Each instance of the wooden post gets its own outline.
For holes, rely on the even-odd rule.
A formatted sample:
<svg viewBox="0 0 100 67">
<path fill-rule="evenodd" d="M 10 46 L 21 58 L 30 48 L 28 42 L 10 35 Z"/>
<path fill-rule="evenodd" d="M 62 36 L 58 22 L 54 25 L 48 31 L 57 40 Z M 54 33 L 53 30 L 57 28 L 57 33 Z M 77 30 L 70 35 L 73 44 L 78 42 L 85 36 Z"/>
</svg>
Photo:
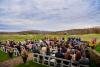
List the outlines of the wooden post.
<svg viewBox="0 0 100 67">
<path fill-rule="evenodd" d="M 44 64 L 44 63 L 45 59 L 44 61 L 45 57 L 43 54 L 43 59 L 42 64 Z"/>
<path fill-rule="evenodd" d="M 39 56 L 41 55 L 37 54 L 38 55 L 37 58 L 37 63 L 39 63 Z"/>
<path fill-rule="evenodd" d="M 8 52 L 8 49 L 6 48 L 4 48 L 6 53 Z"/>
<path fill-rule="evenodd" d="M 50 67 L 50 55 L 48 58 L 48 66 Z"/>
<path fill-rule="evenodd" d="M 63 67 L 63 60 L 61 60 L 61 67 Z"/>
<path fill-rule="evenodd" d="M 69 64 L 71 65 L 68 67 L 71 67 L 72 64 L 71 59 Z"/>
<path fill-rule="evenodd" d="M 56 60 L 54 63 L 54 67 L 56 67 Z"/>
<path fill-rule="evenodd" d="M 34 52 L 33 54 L 33 62 L 34 60 Z"/>
</svg>

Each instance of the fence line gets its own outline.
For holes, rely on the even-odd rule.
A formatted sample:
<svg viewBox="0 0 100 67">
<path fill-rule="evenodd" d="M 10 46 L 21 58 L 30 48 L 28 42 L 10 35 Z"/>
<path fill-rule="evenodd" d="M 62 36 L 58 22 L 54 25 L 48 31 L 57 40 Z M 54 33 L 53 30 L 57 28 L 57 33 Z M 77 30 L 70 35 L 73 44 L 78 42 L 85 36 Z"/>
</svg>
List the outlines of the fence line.
<svg viewBox="0 0 100 67">
<path fill-rule="evenodd" d="M 62 67 L 89 67 L 89 65 L 85 65 L 77 63 L 77 65 L 76 66 L 72 64 L 74 63 L 74 62 L 70 60 L 63 59 L 50 56 L 40 54 L 36 53 L 33 53 L 33 61 L 39 64 L 41 64 L 45 65 L 49 67 L 56 67 L 56 66 L 60 67 L 58 66 Z M 59 62 L 61 63 L 57 63 L 57 60 L 61 61 Z M 42 60 L 41 58 L 42 56 Z M 52 62 L 52 60 L 53 60 L 53 61 Z M 42 61 L 42 62 L 41 63 L 41 61 Z"/>
</svg>

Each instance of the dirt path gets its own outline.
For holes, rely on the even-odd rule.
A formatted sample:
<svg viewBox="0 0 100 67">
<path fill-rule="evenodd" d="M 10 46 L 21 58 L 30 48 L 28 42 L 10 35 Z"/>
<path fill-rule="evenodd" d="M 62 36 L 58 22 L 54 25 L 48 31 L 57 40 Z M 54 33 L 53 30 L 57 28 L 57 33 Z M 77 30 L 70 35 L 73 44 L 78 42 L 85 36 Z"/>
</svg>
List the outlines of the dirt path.
<svg viewBox="0 0 100 67">
<path fill-rule="evenodd" d="M 0 63 L 0 67 L 16 67 L 14 66 L 22 63 L 23 63 L 22 58 L 20 57 L 15 57 L 17 58 L 10 59 Z M 28 55 L 28 61 L 33 59 L 33 55 L 34 54 L 30 53 Z"/>
</svg>

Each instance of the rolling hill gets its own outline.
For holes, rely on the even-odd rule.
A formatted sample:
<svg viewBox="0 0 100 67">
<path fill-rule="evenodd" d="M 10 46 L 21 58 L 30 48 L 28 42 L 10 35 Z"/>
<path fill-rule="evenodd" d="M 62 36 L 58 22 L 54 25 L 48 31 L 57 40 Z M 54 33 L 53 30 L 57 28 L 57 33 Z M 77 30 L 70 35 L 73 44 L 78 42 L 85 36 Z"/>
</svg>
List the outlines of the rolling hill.
<svg viewBox="0 0 100 67">
<path fill-rule="evenodd" d="M 79 29 L 74 29 L 61 31 L 47 31 L 33 30 L 26 31 L 14 32 L 0 32 L 0 34 L 25 34 L 23 35 L 28 34 L 95 34 L 93 33 L 98 34 L 100 34 L 100 27 L 93 27 L 95 28 L 91 28 Z"/>
</svg>

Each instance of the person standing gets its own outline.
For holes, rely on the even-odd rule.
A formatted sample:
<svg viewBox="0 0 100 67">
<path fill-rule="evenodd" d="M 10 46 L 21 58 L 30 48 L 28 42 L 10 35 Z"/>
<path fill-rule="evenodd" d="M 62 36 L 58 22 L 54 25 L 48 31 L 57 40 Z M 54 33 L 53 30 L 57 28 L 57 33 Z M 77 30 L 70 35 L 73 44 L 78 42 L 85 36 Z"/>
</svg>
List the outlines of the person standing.
<svg viewBox="0 0 100 67">
<path fill-rule="evenodd" d="M 9 47 L 8 52 L 9 57 L 12 58 L 13 58 L 13 48 L 11 47 Z"/>
<path fill-rule="evenodd" d="M 22 48 L 21 55 L 24 63 L 26 63 L 28 56 L 26 49 L 23 47 Z"/>
</svg>

